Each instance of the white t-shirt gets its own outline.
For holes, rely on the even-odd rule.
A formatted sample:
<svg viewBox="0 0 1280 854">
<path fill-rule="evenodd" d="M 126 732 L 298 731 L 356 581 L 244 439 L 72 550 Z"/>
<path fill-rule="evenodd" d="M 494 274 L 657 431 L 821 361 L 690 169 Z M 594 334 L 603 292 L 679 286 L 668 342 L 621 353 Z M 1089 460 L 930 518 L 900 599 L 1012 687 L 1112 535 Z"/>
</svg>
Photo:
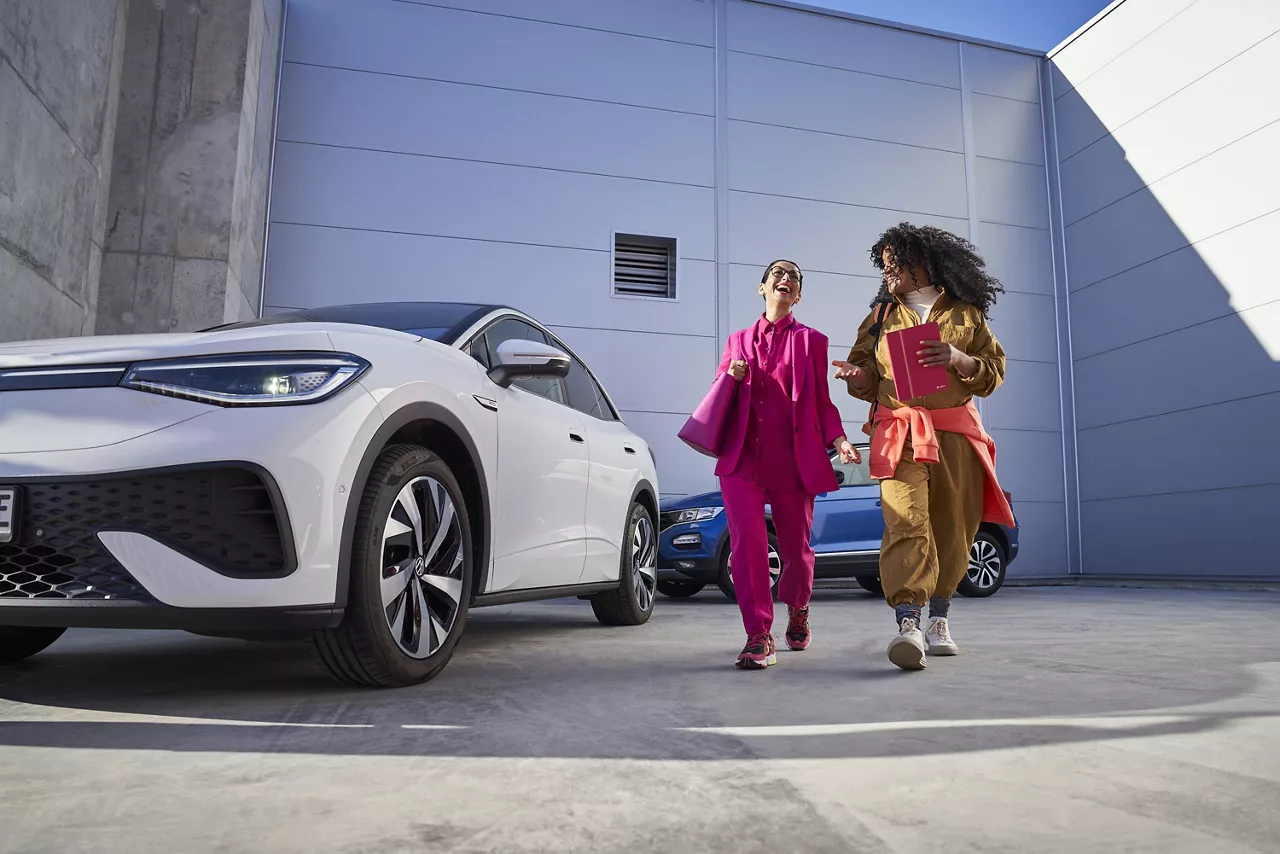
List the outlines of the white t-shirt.
<svg viewBox="0 0 1280 854">
<path fill-rule="evenodd" d="M 941 291 L 933 287 L 927 287 L 902 296 L 904 302 L 918 314 L 922 323 L 927 322 L 929 314 L 933 306 L 941 295 Z"/>
</svg>

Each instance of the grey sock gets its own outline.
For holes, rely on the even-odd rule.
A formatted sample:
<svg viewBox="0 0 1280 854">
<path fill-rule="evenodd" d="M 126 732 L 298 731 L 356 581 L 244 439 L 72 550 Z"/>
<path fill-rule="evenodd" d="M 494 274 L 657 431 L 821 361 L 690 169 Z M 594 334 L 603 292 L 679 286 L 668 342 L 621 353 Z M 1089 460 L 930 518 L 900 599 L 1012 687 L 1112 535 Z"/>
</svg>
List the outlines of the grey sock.
<svg viewBox="0 0 1280 854">
<path fill-rule="evenodd" d="M 929 601 L 929 616 L 935 618 L 947 618 L 948 612 L 951 602 L 950 598 L 944 599 L 936 596 L 932 596 Z"/>
</svg>

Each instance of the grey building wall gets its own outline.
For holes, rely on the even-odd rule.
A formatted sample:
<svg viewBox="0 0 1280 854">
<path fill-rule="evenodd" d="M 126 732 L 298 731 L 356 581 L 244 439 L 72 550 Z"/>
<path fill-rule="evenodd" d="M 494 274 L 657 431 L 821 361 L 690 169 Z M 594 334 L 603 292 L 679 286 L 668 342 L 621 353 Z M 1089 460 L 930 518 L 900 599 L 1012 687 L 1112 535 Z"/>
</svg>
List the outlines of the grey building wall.
<svg viewBox="0 0 1280 854">
<path fill-rule="evenodd" d="M 807 271 L 800 317 L 832 337 L 832 357 L 844 355 L 878 285 L 867 251 L 881 230 L 902 220 L 935 224 L 973 238 L 1009 291 L 992 315 L 1010 355 L 1008 384 L 983 409 L 1000 446 L 999 467 L 1022 520 L 1024 551 L 1013 571 L 1024 576 L 1059 576 L 1066 571 L 1067 514 L 1058 341 L 1067 332 L 1057 316 L 1037 56 L 780 4 L 732 0 L 541 0 L 537 4 L 494 0 L 290 0 L 270 231 L 266 311 L 374 299 L 468 299 L 504 302 L 524 308 L 550 325 L 591 362 L 630 422 L 657 450 L 664 492 L 680 494 L 715 488 L 711 462 L 680 444 L 675 434 L 708 386 L 726 336 L 759 314 L 759 272 L 773 257 L 794 257 Z M 678 239 L 679 268 L 676 300 L 625 299 L 612 296 L 611 249 L 614 232 L 664 235 Z M 867 407 L 832 385 L 850 436 L 860 438 Z"/>
<path fill-rule="evenodd" d="M 1113 5 L 1099 20 L 1050 56 L 1070 303 L 1084 570 L 1087 574 L 1277 577 L 1280 561 L 1267 535 L 1280 521 L 1280 460 L 1268 450 L 1273 426 L 1280 419 L 1280 292 L 1270 255 L 1280 238 L 1280 3 L 1251 0 L 1130 0 Z"/>
<path fill-rule="evenodd" d="M 0 0 L 0 341 L 76 335 L 92 331 L 99 269 L 102 262 L 106 203 L 128 0 Z"/>
<path fill-rule="evenodd" d="M 277 62 L 284 0 L 207 0 L 199 3 L 136 2 L 129 19 L 106 243 L 97 316 L 97 331 L 102 334 L 188 330 L 256 315 L 259 299 Z"/>
</svg>

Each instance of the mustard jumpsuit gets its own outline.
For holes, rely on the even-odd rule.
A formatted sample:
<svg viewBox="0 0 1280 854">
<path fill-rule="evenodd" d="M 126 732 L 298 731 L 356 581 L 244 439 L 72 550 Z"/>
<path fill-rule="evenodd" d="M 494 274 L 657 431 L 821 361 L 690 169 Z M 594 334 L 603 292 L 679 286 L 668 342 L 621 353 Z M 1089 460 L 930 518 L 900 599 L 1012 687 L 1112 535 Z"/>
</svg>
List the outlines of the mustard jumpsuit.
<svg viewBox="0 0 1280 854">
<path fill-rule="evenodd" d="M 880 480 L 885 527 L 880 558 L 880 576 L 887 604 L 924 606 L 931 596 L 949 600 L 967 571 L 970 548 L 983 516 L 984 469 L 970 441 L 961 434 L 937 431 L 939 461 L 935 464 L 916 463 L 908 437 L 901 461 L 891 479 Z M 879 312 L 878 305 L 862 324 L 848 360 L 872 379 L 867 389 L 848 388 L 851 395 L 893 410 L 908 405 L 933 410 L 963 406 L 973 397 L 987 397 L 999 387 L 1005 376 L 1005 354 L 979 308 L 943 293 L 936 301 L 927 319 L 939 323 L 941 338 L 976 360 L 979 369 L 972 378 L 963 377 L 951 366 L 949 388 L 908 402 L 896 399 L 889 353 L 884 340 L 888 333 L 922 324 L 917 312 L 897 297 L 886 315 L 877 348 L 871 329 Z"/>
</svg>

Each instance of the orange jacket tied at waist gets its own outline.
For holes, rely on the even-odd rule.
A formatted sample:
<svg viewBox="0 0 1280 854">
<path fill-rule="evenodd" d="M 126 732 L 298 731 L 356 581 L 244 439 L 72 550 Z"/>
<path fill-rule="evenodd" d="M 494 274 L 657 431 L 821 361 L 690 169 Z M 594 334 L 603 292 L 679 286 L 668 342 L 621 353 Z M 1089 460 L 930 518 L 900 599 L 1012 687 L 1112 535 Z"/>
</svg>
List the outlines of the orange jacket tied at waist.
<svg viewBox="0 0 1280 854">
<path fill-rule="evenodd" d="M 935 463 L 939 461 L 936 431 L 959 433 L 969 440 L 982 463 L 986 476 L 984 491 L 983 521 L 1013 527 L 1015 522 L 1011 507 L 996 478 L 996 449 L 994 441 L 982 426 L 980 416 L 972 399 L 962 406 L 930 410 L 920 407 L 905 406 L 894 409 L 878 406 L 874 424 L 863 429 L 871 435 L 870 475 L 878 480 L 892 478 L 903 456 L 906 439 L 910 436 L 915 461 L 923 463 Z"/>
</svg>

